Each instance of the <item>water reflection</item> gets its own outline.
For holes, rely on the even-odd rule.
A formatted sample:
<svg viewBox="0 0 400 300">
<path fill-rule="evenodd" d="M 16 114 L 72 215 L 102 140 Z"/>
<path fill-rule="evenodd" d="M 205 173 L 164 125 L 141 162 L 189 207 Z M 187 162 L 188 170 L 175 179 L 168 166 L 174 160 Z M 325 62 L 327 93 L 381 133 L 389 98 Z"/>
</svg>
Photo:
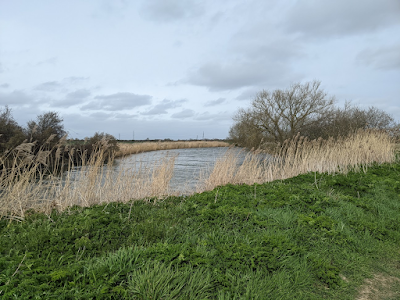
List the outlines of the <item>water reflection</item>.
<svg viewBox="0 0 400 300">
<path fill-rule="evenodd" d="M 116 159 L 116 168 L 118 169 L 122 168 L 127 170 L 130 169 L 140 169 L 140 167 L 147 166 L 152 167 L 166 157 L 175 157 L 174 174 L 170 184 L 171 188 L 176 191 L 194 190 L 202 173 L 205 177 L 212 169 L 217 159 L 222 157 L 229 148 L 216 147 L 214 148 L 195 148 L 183 149 L 163 150 L 136 154 L 120 159 Z M 235 150 L 239 153 L 240 149 Z"/>
</svg>

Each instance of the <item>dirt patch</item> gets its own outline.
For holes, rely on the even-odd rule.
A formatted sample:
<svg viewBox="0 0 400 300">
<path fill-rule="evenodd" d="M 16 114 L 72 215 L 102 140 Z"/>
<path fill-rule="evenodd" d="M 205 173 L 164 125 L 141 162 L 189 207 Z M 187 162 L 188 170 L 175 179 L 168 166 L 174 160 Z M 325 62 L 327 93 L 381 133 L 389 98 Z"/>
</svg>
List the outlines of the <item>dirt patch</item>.
<svg viewBox="0 0 400 300">
<path fill-rule="evenodd" d="M 380 274 L 376 274 L 372 279 L 366 279 L 364 283 L 360 288 L 358 297 L 355 299 L 360 300 L 370 300 L 393 299 L 400 299 L 400 292 L 398 288 L 396 292 L 395 285 L 400 283 L 400 279 L 389 275 Z M 393 297 L 398 296 L 395 298 Z"/>
</svg>

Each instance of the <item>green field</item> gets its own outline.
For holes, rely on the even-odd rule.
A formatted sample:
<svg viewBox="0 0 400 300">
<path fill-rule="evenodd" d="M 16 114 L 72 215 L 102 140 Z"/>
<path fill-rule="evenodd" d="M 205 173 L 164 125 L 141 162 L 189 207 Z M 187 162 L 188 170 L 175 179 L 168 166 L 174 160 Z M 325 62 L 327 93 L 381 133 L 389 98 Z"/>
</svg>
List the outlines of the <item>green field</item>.
<svg viewBox="0 0 400 300">
<path fill-rule="evenodd" d="M 227 185 L 208 192 L 185 197 L 173 197 L 151 203 L 140 201 L 125 204 L 115 203 L 87 208 L 74 207 L 62 213 L 54 211 L 50 216 L 32 213 L 22 222 L 11 221 L 3 218 L 0 222 L 0 299 L 400 299 L 400 163 L 370 167 L 366 173 L 350 173 L 346 175 L 331 175 L 312 173 L 261 185 Z"/>
</svg>

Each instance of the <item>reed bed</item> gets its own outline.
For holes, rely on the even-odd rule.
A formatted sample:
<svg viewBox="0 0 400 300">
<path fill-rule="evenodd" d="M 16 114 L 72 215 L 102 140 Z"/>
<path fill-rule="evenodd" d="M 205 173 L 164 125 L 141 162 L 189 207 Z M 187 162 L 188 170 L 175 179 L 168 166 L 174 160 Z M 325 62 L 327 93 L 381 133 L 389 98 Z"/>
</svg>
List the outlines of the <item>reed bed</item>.
<svg viewBox="0 0 400 300">
<path fill-rule="evenodd" d="M 336 139 L 331 138 L 327 140 L 320 139 L 316 140 L 310 140 L 298 135 L 293 139 L 285 141 L 283 145 L 278 146 L 274 155 L 262 160 L 259 157 L 260 150 L 249 152 L 240 164 L 241 153 L 230 151 L 217 161 L 213 170 L 208 177 L 202 179 L 197 189 L 198 192 L 211 190 L 220 185 L 233 184 L 248 184 L 261 183 L 284 179 L 310 172 L 316 172 L 332 174 L 337 173 L 347 174 L 350 170 L 359 171 L 365 171 L 370 164 L 391 162 L 395 161 L 395 145 L 387 133 L 380 131 L 370 130 L 366 131 L 359 131 L 353 135 Z"/>
<path fill-rule="evenodd" d="M 36 153 L 32 152 L 33 143 L 25 143 L 4 154 L 0 158 L 0 218 L 23 219 L 30 209 L 48 214 L 54 209 L 63 211 L 75 205 L 84 206 L 114 202 L 127 202 L 131 200 L 140 199 L 156 201 L 165 197 L 178 194 L 169 185 L 173 174 L 175 156 L 168 155 L 154 164 L 146 163 L 136 164 L 130 168 L 115 168 L 113 156 L 105 160 L 107 141 L 103 139 L 88 160 L 83 159 L 77 171 L 70 161 L 64 161 L 65 155 L 59 154 L 64 150 L 71 158 L 76 150 L 58 145 L 56 149 L 41 149 Z M 260 151 L 253 151 L 243 154 L 234 149 L 228 150 L 226 154 L 216 162 L 212 170 L 201 177 L 196 192 L 202 192 L 226 184 L 248 184 L 261 183 L 288 178 L 308 172 L 346 173 L 351 170 L 364 171 L 373 163 L 393 162 L 395 158 L 395 147 L 388 135 L 378 131 L 359 131 L 355 135 L 333 140 L 311 140 L 298 136 L 278 147 L 275 154 L 265 158 Z M 131 154 L 133 150 L 142 152 L 146 150 L 144 143 L 137 145 L 143 148 L 134 148 L 135 144 L 129 146 L 132 150 L 126 150 L 125 155 Z M 188 147 L 187 143 L 192 147 L 203 147 L 203 142 L 182 142 L 179 147 Z M 217 147 L 219 142 L 205 142 L 211 147 Z M 159 143 L 165 149 L 173 149 L 166 143 Z M 174 148 L 179 146 L 174 141 Z"/>
<path fill-rule="evenodd" d="M 157 142 L 151 142 L 129 143 L 118 143 L 119 151 L 116 152 L 115 157 L 123 157 L 128 155 L 160 150 L 184 149 L 187 148 L 199 148 L 222 147 L 229 147 L 229 144 L 227 142 L 219 141 L 178 141 L 164 142 L 161 141 Z"/>
<path fill-rule="evenodd" d="M 46 151 L 42 149 L 36 154 L 32 153 L 32 143 L 24 143 L 0 158 L 1 173 L 0 178 L 0 217 L 8 217 L 12 219 L 23 219 L 27 211 L 32 210 L 49 213 L 54 209 L 63 211 L 75 205 L 84 207 L 96 204 L 115 202 L 126 202 L 136 199 L 144 199 L 161 198 L 172 194 L 169 183 L 173 175 L 173 171 L 175 156 L 167 156 L 151 165 L 147 163 L 138 164 L 129 169 L 123 168 L 116 169 L 114 165 L 114 157 L 109 157 L 106 164 L 104 156 L 107 152 L 107 141 L 103 140 L 96 148 L 88 160 L 82 159 L 80 166 L 76 168 L 69 162 L 63 162 L 60 152 L 64 150 L 72 157 L 75 149 L 58 148 Z M 49 162 L 51 153 L 56 153 L 57 157 L 50 170 Z"/>
</svg>

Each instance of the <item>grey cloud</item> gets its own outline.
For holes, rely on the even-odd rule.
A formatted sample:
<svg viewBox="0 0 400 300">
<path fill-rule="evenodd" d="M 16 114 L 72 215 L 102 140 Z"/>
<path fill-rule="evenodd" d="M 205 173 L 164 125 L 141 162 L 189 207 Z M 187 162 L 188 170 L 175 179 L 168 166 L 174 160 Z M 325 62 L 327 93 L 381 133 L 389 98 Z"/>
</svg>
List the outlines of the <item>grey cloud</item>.
<svg viewBox="0 0 400 300">
<path fill-rule="evenodd" d="M 129 109 L 150 104 L 151 102 L 150 100 L 152 97 L 148 95 L 138 95 L 133 93 L 125 92 L 118 93 L 107 95 L 100 95 L 95 97 L 96 100 L 92 101 L 85 105 L 81 107 L 81 110 L 108 110 L 115 111 L 120 110 Z"/>
<path fill-rule="evenodd" d="M 346 0 L 324 1 L 306 0 L 301 1 L 296 1 L 295 5 L 291 8 L 285 19 L 283 27 L 290 32 L 294 32 L 301 33 L 307 36 L 323 37 L 335 35 L 347 35 L 373 31 L 400 22 L 400 2 L 397 0 L 354 0 L 350 1 Z"/>
<path fill-rule="evenodd" d="M 182 112 L 175 113 L 171 115 L 172 118 L 183 119 L 191 117 L 195 115 L 195 112 L 193 110 L 189 109 L 185 109 L 185 110 L 180 111 Z"/>
<path fill-rule="evenodd" d="M 28 95 L 24 92 L 19 90 L 14 90 L 13 92 L 7 93 L 0 93 L 0 105 L 28 105 L 33 103 L 34 102 L 34 98 Z"/>
<path fill-rule="evenodd" d="M 202 15 L 204 11 L 203 1 L 197 0 L 187 0 L 183 1 L 179 0 L 146 0 L 142 8 L 143 15 L 155 21 L 160 22 L 171 22 L 183 19 L 196 17 Z"/>
<path fill-rule="evenodd" d="M 6 83 L 2 84 L 0 86 L 2 88 L 6 88 L 10 87 L 10 85 Z"/>
<path fill-rule="evenodd" d="M 388 70 L 395 69 L 400 69 L 400 44 L 391 46 L 384 47 L 377 49 L 367 49 L 359 53 L 356 59 L 356 62 L 367 66 L 371 66 L 376 69 Z"/>
<path fill-rule="evenodd" d="M 62 84 L 56 81 L 48 81 L 50 82 L 45 82 L 34 87 L 34 90 L 47 91 L 54 91 L 62 87 Z"/>
<path fill-rule="evenodd" d="M 214 106 L 222 103 L 227 99 L 223 98 L 218 98 L 218 99 L 206 102 L 204 106 Z"/>
<path fill-rule="evenodd" d="M 214 63 L 207 63 L 202 66 L 195 72 L 190 73 L 188 77 L 181 82 L 206 87 L 211 91 L 233 90 L 244 87 L 255 86 L 266 84 L 275 84 L 275 83 L 288 80 L 288 75 L 290 77 L 288 65 L 280 62 L 266 60 L 255 60 L 251 61 L 233 62 L 227 64 L 222 64 L 218 62 Z"/>
<path fill-rule="evenodd" d="M 91 95 L 90 91 L 86 89 L 81 89 L 67 94 L 64 100 L 56 101 L 52 103 L 53 108 L 54 107 L 62 107 L 67 108 L 75 105 L 82 104 L 85 99 Z"/>
<path fill-rule="evenodd" d="M 200 121 L 212 120 L 215 121 L 232 120 L 232 114 L 225 111 L 225 112 L 214 113 L 210 113 L 207 111 L 196 116 L 194 119 Z"/>
<path fill-rule="evenodd" d="M 73 92 L 67 94 L 66 97 L 67 99 L 71 99 L 71 100 L 75 99 L 79 99 L 80 100 L 88 97 L 92 93 L 89 90 L 85 89 L 80 89 Z"/>
<path fill-rule="evenodd" d="M 162 102 L 154 106 L 153 108 L 146 112 L 142 113 L 144 115 L 154 115 L 165 114 L 169 113 L 166 111 L 169 109 L 176 108 L 182 106 L 183 103 L 188 102 L 185 99 L 172 101 L 173 100 L 164 99 Z"/>
<path fill-rule="evenodd" d="M 297 40 L 282 36 L 276 33 L 276 30 L 271 30 L 271 24 L 265 21 L 260 21 L 251 26 L 247 26 L 232 36 L 229 42 L 228 49 L 229 53 L 224 60 L 216 61 L 210 61 L 205 63 L 195 70 L 190 72 L 187 77 L 180 81 L 180 83 L 187 83 L 200 86 L 205 86 L 211 91 L 232 90 L 247 87 L 273 85 L 295 80 L 299 80 L 298 75 L 292 71 L 292 64 L 295 59 L 304 58 L 306 55 L 303 44 Z"/>
</svg>

